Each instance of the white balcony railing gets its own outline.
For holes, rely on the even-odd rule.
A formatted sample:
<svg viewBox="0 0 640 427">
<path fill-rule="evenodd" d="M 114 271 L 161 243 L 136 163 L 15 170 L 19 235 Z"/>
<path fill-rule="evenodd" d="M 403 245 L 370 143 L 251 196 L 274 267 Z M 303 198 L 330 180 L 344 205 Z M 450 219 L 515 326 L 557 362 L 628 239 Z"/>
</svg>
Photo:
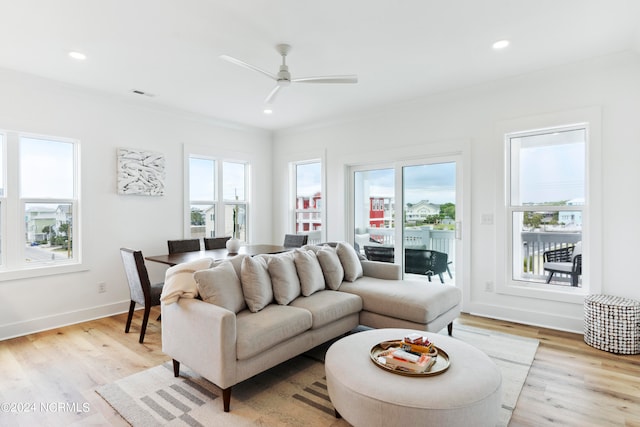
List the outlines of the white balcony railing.
<svg viewBox="0 0 640 427">
<path fill-rule="evenodd" d="M 429 227 L 421 227 L 417 228 L 406 228 L 404 231 L 404 248 L 419 247 L 437 251 L 447 253 L 449 261 L 455 266 L 455 231 L 451 230 L 434 230 Z M 368 227 L 367 233 L 356 235 L 355 242 L 359 245 L 361 252 L 364 245 L 377 244 L 385 246 L 394 246 L 395 240 L 395 228 L 382 228 Z"/>
<path fill-rule="evenodd" d="M 534 231 L 530 232 L 520 232 L 522 246 L 520 254 L 514 249 L 515 265 L 518 267 L 522 266 L 522 278 L 527 279 L 539 280 L 546 279 L 547 275 L 543 268 L 543 253 L 546 251 L 572 246 L 582 240 L 582 232 L 555 232 Z M 516 274 L 519 269 L 515 269 Z"/>
</svg>

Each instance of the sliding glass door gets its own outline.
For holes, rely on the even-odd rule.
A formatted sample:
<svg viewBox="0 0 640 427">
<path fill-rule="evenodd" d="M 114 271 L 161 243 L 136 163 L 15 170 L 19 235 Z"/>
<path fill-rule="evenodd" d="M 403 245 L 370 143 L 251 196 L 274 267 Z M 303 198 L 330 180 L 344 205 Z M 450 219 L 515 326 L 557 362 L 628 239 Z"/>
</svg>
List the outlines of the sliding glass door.
<svg viewBox="0 0 640 427">
<path fill-rule="evenodd" d="M 355 166 L 351 168 L 353 204 L 354 245 L 360 254 L 371 260 L 401 264 L 406 277 L 449 283 L 455 283 L 455 268 L 459 246 L 457 225 L 460 221 L 456 209 L 461 199 L 458 159 L 454 158 L 425 159 L 372 166 Z"/>
</svg>

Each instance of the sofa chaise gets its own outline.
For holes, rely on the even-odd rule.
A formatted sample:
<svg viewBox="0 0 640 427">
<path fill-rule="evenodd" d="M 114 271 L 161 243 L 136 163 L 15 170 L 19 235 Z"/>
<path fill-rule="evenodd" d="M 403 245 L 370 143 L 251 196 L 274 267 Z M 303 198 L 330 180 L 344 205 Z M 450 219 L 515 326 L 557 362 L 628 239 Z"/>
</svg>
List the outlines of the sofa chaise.
<svg viewBox="0 0 640 427">
<path fill-rule="evenodd" d="M 334 246 L 306 246 L 291 252 L 276 255 L 240 256 L 208 266 L 211 259 L 176 265 L 167 270 L 162 300 L 162 350 L 173 359 L 174 376 L 178 376 L 181 362 L 222 389 L 224 412 L 229 411 L 232 386 L 334 338 L 344 335 L 360 325 L 376 328 L 408 328 L 435 332 L 447 327 L 451 335 L 453 320 L 460 314 L 461 292 L 455 286 L 402 279 L 399 265 L 360 259 L 351 245 L 341 242 Z"/>
</svg>

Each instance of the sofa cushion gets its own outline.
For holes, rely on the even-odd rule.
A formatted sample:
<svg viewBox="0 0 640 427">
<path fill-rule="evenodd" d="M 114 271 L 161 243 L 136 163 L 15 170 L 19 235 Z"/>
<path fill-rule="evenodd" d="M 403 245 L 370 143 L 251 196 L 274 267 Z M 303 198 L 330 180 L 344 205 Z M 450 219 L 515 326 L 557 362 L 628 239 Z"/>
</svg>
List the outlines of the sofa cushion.
<svg viewBox="0 0 640 427">
<path fill-rule="evenodd" d="M 207 269 L 211 266 L 212 258 L 205 258 L 189 262 L 178 264 L 167 269 L 165 273 L 165 280 L 160 299 L 163 304 L 170 304 L 174 303 L 180 298 L 195 298 L 198 294 L 197 284 L 193 276 L 196 271 Z"/>
<path fill-rule="evenodd" d="M 360 296 L 363 301 L 363 309 L 372 312 L 387 316 L 406 320 L 422 324 L 427 324 L 460 303 L 461 299 L 461 291 L 454 286 L 424 281 L 410 280 L 388 280 L 364 277 L 354 283 L 343 282 L 339 292 L 347 292 Z"/>
<path fill-rule="evenodd" d="M 333 290 L 337 290 L 344 279 L 344 270 L 335 249 L 329 246 L 324 246 L 316 254 L 321 267 L 325 282 L 328 287 Z"/>
<path fill-rule="evenodd" d="M 257 312 L 273 301 L 273 293 L 271 281 L 267 266 L 267 258 L 260 256 L 251 257 L 249 256 L 242 259 L 241 276 L 241 283 L 245 301 L 250 311 Z"/>
<path fill-rule="evenodd" d="M 245 310 L 237 314 L 236 323 L 237 335 L 236 344 L 237 360 L 243 360 L 248 359 L 308 330 L 312 324 L 312 314 L 307 310 L 295 307 L 270 304 L 258 313 L 254 313 Z"/>
<path fill-rule="evenodd" d="M 311 312 L 312 318 L 312 329 L 316 329 L 347 316 L 361 311 L 362 307 L 362 299 L 356 295 L 330 290 L 324 290 L 315 293 L 308 297 L 300 297 L 291 302 L 290 306 L 306 309 Z"/>
<path fill-rule="evenodd" d="M 301 294 L 306 297 L 325 288 L 325 281 L 322 270 L 315 253 L 310 250 L 296 250 L 294 253 L 294 261 L 298 277 L 300 282 Z"/>
<path fill-rule="evenodd" d="M 287 304 L 300 295 L 301 290 L 292 252 L 270 256 L 268 262 L 268 268 L 271 279 L 274 297 L 277 303 L 283 305 Z"/>
<path fill-rule="evenodd" d="M 228 258 L 215 261 L 212 265 L 212 267 L 215 267 L 225 262 L 230 262 L 233 266 L 238 277 L 239 279 L 241 276 L 241 265 L 244 258 L 245 257 L 249 256 L 250 255 L 243 254 L 239 254 L 237 255 L 228 257 Z"/>
<path fill-rule="evenodd" d="M 358 255 L 353 247 L 349 244 L 345 242 L 338 242 L 336 246 L 336 250 L 344 270 L 344 280 L 352 282 L 363 276 L 363 270 Z"/>
<path fill-rule="evenodd" d="M 222 307 L 235 313 L 238 313 L 246 307 L 244 297 L 242 292 L 241 283 L 231 262 L 225 261 L 212 268 L 195 272 L 194 276 L 200 296 L 202 297 L 203 301 Z"/>
</svg>

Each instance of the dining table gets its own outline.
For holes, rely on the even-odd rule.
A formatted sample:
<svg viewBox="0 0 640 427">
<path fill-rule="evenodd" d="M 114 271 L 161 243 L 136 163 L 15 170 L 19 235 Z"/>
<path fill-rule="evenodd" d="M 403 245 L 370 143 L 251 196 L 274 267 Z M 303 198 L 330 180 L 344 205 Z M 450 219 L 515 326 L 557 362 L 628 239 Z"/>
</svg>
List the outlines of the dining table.
<svg viewBox="0 0 640 427">
<path fill-rule="evenodd" d="M 209 258 L 218 261 L 232 258 L 237 255 L 247 255 L 252 256 L 262 254 L 272 254 L 286 252 L 295 248 L 278 245 L 266 244 L 249 244 L 241 246 L 237 253 L 230 253 L 226 248 L 185 252 L 148 256 L 145 257 L 146 260 L 160 263 L 172 266 L 183 263 L 205 258 Z"/>
</svg>

